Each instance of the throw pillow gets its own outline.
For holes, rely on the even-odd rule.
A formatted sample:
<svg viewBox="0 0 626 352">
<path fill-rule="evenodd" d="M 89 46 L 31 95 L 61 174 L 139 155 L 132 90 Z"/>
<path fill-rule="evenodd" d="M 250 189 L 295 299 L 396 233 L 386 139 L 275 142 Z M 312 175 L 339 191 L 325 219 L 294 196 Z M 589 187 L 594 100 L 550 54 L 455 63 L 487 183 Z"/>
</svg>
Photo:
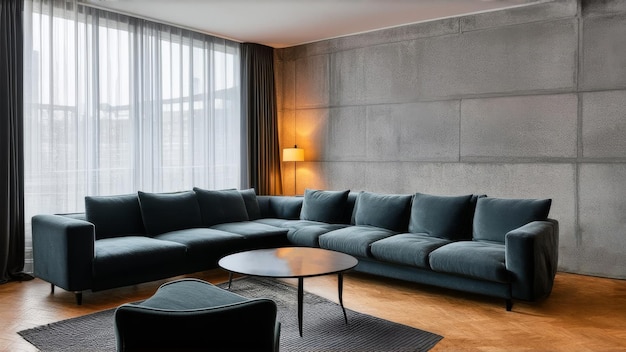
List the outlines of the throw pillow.
<svg viewBox="0 0 626 352">
<path fill-rule="evenodd" d="M 408 226 L 408 220 L 410 212 L 411 195 L 392 195 L 378 194 L 367 192 L 361 192 L 357 199 L 355 207 L 355 225 L 367 225 L 384 228 L 394 231 L 406 231 Z"/>
<path fill-rule="evenodd" d="M 424 233 L 430 236 L 453 240 L 464 237 L 462 235 L 470 230 L 466 228 L 467 222 L 467 214 L 470 210 L 472 195 L 456 196 L 440 196 L 416 193 L 413 198 L 408 231 L 412 233 Z"/>
<path fill-rule="evenodd" d="M 249 220 L 248 214 L 244 200 L 241 193 L 237 189 L 223 190 L 206 190 L 195 187 L 193 189 L 196 193 L 202 217 L 203 225 L 209 227 L 218 224 L 224 223 L 245 221 Z"/>
<path fill-rule="evenodd" d="M 247 212 L 249 220 L 256 220 L 261 218 L 261 212 L 260 208 L 256 194 L 255 189 L 240 190 L 241 195 L 243 198 Z"/>
<path fill-rule="evenodd" d="M 551 205 L 551 199 L 505 199 L 485 197 L 478 199 L 476 207 L 473 225 L 473 240 L 483 240 L 504 243 L 506 234 L 511 231 L 533 221 L 539 221 L 547 219 Z"/>
<path fill-rule="evenodd" d="M 303 203 L 300 215 L 300 220 L 308 220 L 329 223 L 338 223 L 343 217 L 349 190 L 343 191 L 327 191 L 306 189 L 305 191 Z"/>
<path fill-rule="evenodd" d="M 138 198 L 136 194 L 128 195 L 104 196 L 85 196 L 85 210 L 86 220 L 94 224 L 96 239 L 115 237 L 131 234 L 144 234 L 145 232 Z"/>
<path fill-rule="evenodd" d="M 155 235 L 167 232 L 190 228 L 202 227 L 202 219 L 196 195 L 193 191 L 188 191 L 172 193 L 150 193 L 138 191 L 138 194 L 142 217 L 146 232 L 150 235 Z"/>
</svg>

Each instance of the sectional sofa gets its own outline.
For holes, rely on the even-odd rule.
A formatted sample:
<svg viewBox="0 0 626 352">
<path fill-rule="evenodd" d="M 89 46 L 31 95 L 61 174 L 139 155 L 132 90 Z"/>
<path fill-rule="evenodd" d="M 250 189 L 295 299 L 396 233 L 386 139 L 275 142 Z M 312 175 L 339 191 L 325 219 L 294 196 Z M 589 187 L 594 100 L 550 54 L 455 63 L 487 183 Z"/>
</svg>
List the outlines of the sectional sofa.
<svg viewBox="0 0 626 352">
<path fill-rule="evenodd" d="M 319 247 L 351 254 L 359 260 L 357 271 L 501 298 L 505 300 L 507 310 L 511 310 L 513 299 L 534 301 L 548 296 L 552 289 L 558 261 L 558 222 L 548 217 L 551 199 L 506 199 L 475 195 L 443 196 L 424 194 L 400 195 L 363 192 L 306 190 L 304 197 L 272 196 L 256 196 L 253 190 L 207 190 L 196 188 L 189 191 L 173 193 L 139 193 L 130 195 L 85 197 L 85 214 L 37 215 L 32 220 L 35 275 L 51 284 L 76 293 L 77 303 L 81 303 L 83 290 L 95 291 L 145 282 L 215 268 L 221 256 L 243 250 L 291 245 Z"/>
</svg>

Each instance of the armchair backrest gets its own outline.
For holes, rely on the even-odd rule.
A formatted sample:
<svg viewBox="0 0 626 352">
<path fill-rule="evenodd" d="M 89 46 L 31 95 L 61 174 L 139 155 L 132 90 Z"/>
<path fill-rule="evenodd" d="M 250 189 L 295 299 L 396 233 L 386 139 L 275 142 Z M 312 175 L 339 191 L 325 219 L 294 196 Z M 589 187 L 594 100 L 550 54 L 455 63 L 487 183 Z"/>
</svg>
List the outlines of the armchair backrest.
<svg viewBox="0 0 626 352">
<path fill-rule="evenodd" d="M 115 311 L 115 329 L 118 351 L 167 351 L 192 350 L 215 351 L 277 351 L 280 328 L 276 321 L 276 304 L 268 299 L 252 299 L 241 302 L 202 309 L 172 310 L 148 307 L 132 304 L 124 304 Z"/>
</svg>

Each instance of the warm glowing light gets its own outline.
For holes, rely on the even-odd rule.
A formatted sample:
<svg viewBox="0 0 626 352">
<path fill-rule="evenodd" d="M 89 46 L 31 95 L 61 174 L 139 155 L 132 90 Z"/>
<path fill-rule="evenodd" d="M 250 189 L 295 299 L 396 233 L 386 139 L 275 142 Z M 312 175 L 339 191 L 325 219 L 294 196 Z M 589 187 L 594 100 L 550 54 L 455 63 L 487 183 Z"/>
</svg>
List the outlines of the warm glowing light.
<svg viewBox="0 0 626 352">
<path fill-rule="evenodd" d="M 287 148 L 283 149 L 283 161 L 286 162 L 291 162 L 304 161 L 304 149 L 298 148 L 295 145 L 294 148 Z"/>
<path fill-rule="evenodd" d="M 293 253 L 293 248 L 286 247 L 284 248 L 277 248 L 275 252 L 276 253 L 276 257 L 281 258 L 283 258 L 287 257 Z"/>
</svg>

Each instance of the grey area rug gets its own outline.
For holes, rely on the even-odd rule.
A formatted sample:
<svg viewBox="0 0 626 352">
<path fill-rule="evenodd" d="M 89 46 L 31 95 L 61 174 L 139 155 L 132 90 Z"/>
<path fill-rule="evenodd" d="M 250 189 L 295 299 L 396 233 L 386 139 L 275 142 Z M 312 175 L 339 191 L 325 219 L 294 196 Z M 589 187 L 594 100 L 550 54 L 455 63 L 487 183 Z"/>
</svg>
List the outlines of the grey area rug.
<svg viewBox="0 0 626 352">
<path fill-rule="evenodd" d="M 435 334 L 346 309 L 349 325 L 345 324 L 342 311 L 339 305 L 326 299 L 307 292 L 304 293 L 303 337 L 299 336 L 297 324 L 297 288 L 275 280 L 247 277 L 233 281 L 231 291 L 250 298 L 264 297 L 274 300 L 278 307 L 278 320 L 281 324 L 280 351 L 428 351 L 438 343 L 443 337 Z M 25 339 L 42 351 L 115 351 L 115 339 L 113 321 L 114 309 L 104 311 L 53 323 L 17 332 Z"/>
</svg>

